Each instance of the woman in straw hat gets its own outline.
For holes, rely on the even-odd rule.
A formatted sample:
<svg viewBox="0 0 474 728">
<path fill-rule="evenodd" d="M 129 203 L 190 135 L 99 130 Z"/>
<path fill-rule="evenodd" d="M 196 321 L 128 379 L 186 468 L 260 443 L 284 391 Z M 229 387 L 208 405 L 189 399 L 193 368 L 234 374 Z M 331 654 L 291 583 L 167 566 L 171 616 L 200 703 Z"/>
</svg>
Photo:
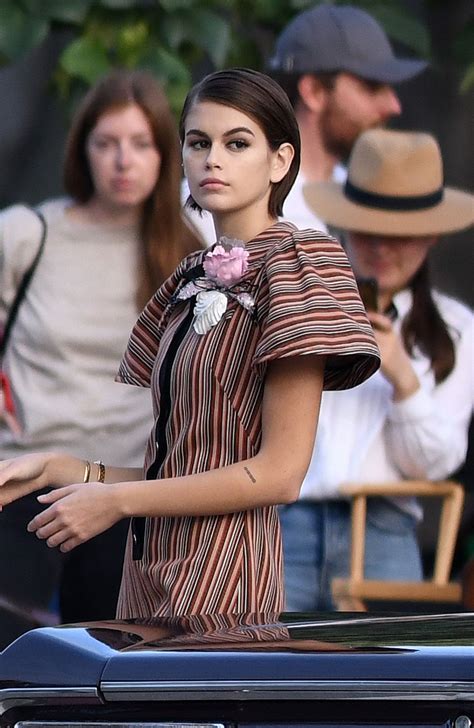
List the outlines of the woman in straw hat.
<svg viewBox="0 0 474 728">
<path fill-rule="evenodd" d="M 356 277 L 371 279 L 377 291 L 369 316 L 382 355 L 381 369 L 370 380 L 350 391 L 324 393 L 313 457 L 297 503 L 281 508 L 285 556 L 287 608 L 297 610 L 325 609 L 333 607 L 330 587 L 333 577 L 347 575 L 350 531 L 350 505 L 338 495 L 339 485 L 347 481 L 384 482 L 412 478 L 441 479 L 455 471 L 465 461 L 469 426 L 474 400 L 473 383 L 474 315 L 467 306 L 431 288 L 427 256 L 440 235 L 469 227 L 474 221 L 474 196 L 443 186 L 442 158 L 436 140 L 428 134 L 374 129 L 361 134 L 352 152 L 346 185 L 331 182 L 310 184 L 304 189 L 307 202 L 327 223 L 343 231 Z M 415 580 L 423 578 L 416 528 L 422 510 L 414 498 L 380 499 L 369 499 L 367 524 L 365 573 L 367 578 Z"/>
</svg>

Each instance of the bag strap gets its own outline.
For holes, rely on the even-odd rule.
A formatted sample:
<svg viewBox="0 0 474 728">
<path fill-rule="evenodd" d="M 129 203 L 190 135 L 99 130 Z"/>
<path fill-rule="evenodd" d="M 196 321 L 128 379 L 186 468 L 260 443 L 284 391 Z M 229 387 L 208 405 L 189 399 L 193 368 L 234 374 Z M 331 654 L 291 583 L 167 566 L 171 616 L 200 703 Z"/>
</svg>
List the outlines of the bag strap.
<svg viewBox="0 0 474 728">
<path fill-rule="evenodd" d="M 3 357 L 12 328 L 17 316 L 20 305 L 24 298 L 27 290 L 42 254 L 44 249 L 46 239 L 47 229 L 46 221 L 42 213 L 38 210 L 34 209 L 35 214 L 37 215 L 41 223 L 42 229 L 40 244 L 38 250 L 32 263 L 25 273 L 18 288 L 14 299 L 10 307 L 0 343 L 0 359 Z"/>
</svg>

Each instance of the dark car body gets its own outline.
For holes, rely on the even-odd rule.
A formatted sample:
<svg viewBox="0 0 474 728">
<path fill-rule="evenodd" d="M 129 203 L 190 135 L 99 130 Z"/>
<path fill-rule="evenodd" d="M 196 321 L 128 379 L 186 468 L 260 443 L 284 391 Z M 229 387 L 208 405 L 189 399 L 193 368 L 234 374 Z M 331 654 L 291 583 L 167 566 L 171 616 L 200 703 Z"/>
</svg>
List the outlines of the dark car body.
<svg viewBox="0 0 474 728">
<path fill-rule="evenodd" d="M 474 614 L 391 616 L 342 613 L 315 615 L 285 613 L 280 615 L 196 616 L 187 618 L 99 622 L 70 626 L 39 628 L 21 636 L 0 654 L 0 727 L 5 728 L 94 728 L 154 728 L 160 726 L 284 727 L 386 726 L 468 728 L 474 717 Z"/>
</svg>

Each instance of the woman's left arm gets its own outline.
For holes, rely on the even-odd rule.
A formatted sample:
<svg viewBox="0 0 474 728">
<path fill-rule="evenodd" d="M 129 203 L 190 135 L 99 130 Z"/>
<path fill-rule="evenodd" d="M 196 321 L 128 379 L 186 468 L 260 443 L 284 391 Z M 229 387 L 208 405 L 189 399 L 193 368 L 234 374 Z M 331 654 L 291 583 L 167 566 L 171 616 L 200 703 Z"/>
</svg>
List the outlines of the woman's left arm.
<svg viewBox="0 0 474 728">
<path fill-rule="evenodd" d="M 38 537 L 46 539 L 49 546 L 60 546 L 62 551 L 68 551 L 106 529 L 122 518 L 133 516 L 192 516 L 222 514 L 289 502 L 296 500 L 309 463 L 315 438 L 324 374 L 325 358 L 309 355 L 277 359 L 268 365 L 263 399 L 261 447 L 254 457 L 228 466 L 202 473 L 169 479 L 116 483 L 108 485 L 69 486 L 38 497 L 40 501 L 50 506 L 30 522 L 29 531 L 35 531 Z"/>
<path fill-rule="evenodd" d="M 431 370 L 415 372 L 415 366 L 410 359 L 403 365 L 397 357 L 387 357 L 384 346 L 390 338 L 389 333 L 375 333 L 382 355 L 382 371 L 394 385 L 394 398 L 385 429 L 387 445 L 391 459 L 405 477 L 414 478 L 442 479 L 448 476 L 461 466 L 466 457 L 469 422 L 472 415 L 474 395 L 473 390 L 474 347 L 473 322 L 472 318 L 470 324 L 465 326 L 455 341 L 455 364 L 453 370 L 444 381 L 436 385 Z M 387 341 L 381 341 L 385 336 Z"/>
</svg>

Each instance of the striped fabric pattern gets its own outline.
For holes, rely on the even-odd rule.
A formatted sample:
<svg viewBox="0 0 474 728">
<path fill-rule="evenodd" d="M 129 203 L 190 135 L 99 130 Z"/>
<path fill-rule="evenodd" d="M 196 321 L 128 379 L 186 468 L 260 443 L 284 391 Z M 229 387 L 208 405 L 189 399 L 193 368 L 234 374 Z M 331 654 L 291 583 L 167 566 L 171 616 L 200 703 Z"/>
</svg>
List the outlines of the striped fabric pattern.
<svg viewBox="0 0 474 728">
<path fill-rule="evenodd" d="M 278 222 L 246 245 L 249 252 L 249 269 L 240 283 L 254 298 L 257 308 L 254 316 L 232 299 L 221 321 L 206 334 L 198 336 L 190 326 L 181 341 L 172 364 L 170 383 L 171 410 L 166 426 L 166 453 L 158 475 L 163 479 L 215 469 L 253 456 L 258 452 L 261 435 L 261 411 L 265 373 L 268 362 L 278 357 L 323 354 L 328 356 L 324 386 L 335 390 L 357 385 L 375 371 L 379 363 L 378 352 L 347 258 L 338 241 L 312 230 L 298 231 L 290 223 Z M 250 612 L 280 612 L 283 608 L 282 555 L 277 511 L 275 506 L 219 516 L 146 519 L 144 558 L 133 562 L 129 537 L 118 609 L 119 618 Z M 121 382 L 152 387 L 155 418 L 160 414 L 159 373 L 174 335 L 189 312 L 190 301 L 176 301 L 174 294 L 184 282 L 182 273 L 202 261 L 206 251 L 200 251 L 188 257 L 148 304 L 135 326 L 117 378 Z M 145 471 L 157 456 L 154 429 L 145 454 Z"/>
</svg>

